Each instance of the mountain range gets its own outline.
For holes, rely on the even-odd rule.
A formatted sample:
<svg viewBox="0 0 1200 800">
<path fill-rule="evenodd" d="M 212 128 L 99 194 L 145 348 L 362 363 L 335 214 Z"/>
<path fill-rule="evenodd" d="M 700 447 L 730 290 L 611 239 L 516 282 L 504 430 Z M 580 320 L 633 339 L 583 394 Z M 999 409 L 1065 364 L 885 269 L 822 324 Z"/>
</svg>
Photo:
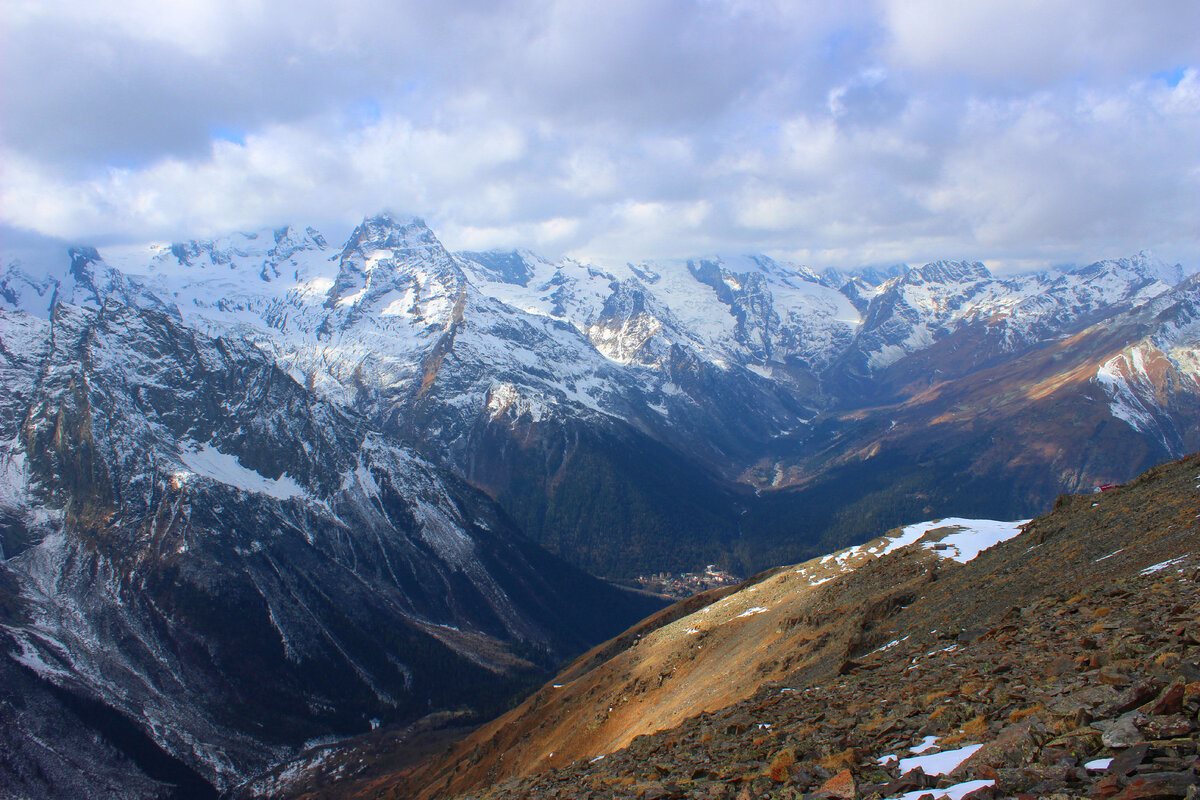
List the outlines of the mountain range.
<svg viewBox="0 0 1200 800">
<path fill-rule="evenodd" d="M 7 781 L 44 793 L 144 797 L 228 790 L 316 742 L 459 710 L 485 716 L 569 658 L 661 607 L 664 601 L 602 581 L 720 564 L 744 575 L 867 540 L 898 524 L 952 514 L 1011 519 L 1043 511 L 1059 493 L 1124 481 L 1146 467 L 1200 448 L 1200 279 L 1145 254 L 1058 272 L 996 278 L 980 263 L 940 262 L 891 274 L 818 272 L 757 255 L 600 266 L 518 252 L 449 253 L 423 221 L 384 214 L 364 220 L 339 248 L 314 229 L 294 227 L 104 253 L 89 247 L 6 263 L 0 282 L 0 617 Z"/>
</svg>

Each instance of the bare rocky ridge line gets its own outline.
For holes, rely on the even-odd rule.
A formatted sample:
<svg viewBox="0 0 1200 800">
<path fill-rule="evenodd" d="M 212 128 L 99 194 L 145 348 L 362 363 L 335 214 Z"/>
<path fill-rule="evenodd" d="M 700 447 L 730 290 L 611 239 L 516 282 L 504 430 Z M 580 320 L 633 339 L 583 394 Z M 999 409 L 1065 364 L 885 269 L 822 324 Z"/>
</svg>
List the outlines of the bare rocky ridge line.
<svg viewBox="0 0 1200 800">
<path fill-rule="evenodd" d="M 670 677 L 680 653 L 645 646 L 657 631 L 644 631 L 637 646 L 581 671 L 565 672 L 525 704 L 399 781 L 389 795 L 383 775 L 371 777 L 372 793 L 360 794 L 351 780 L 335 796 L 512 798 L 887 797 L 908 791 L 924 793 L 975 780 L 994 783 L 974 796 L 1183 797 L 1196 793 L 1200 721 L 1200 455 L 1152 470 L 1114 492 L 1063 498 L 1054 511 L 1027 524 L 1025 532 L 959 566 L 915 545 L 872 559 L 816 588 L 801 617 L 790 608 L 756 614 L 765 626 L 733 628 L 734 645 L 708 640 L 702 658 L 726 663 L 738 644 L 755 659 L 736 666 L 733 678 L 747 689 L 744 697 L 728 704 L 707 702 L 708 688 Z M 610 702 L 640 711 L 642 732 L 620 751 L 571 743 L 555 727 L 554 719 L 571 719 L 576 727 L 602 726 Z M 984 748 L 947 776 L 911 772 L 898 763 L 929 738 L 938 737 L 932 752 L 981 743 Z M 677 724 L 662 716 L 660 695 L 689 696 L 695 713 Z M 766 588 L 783 570 L 722 601 L 773 605 Z M 665 674 L 663 688 L 640 684 L 637 675 Z M 800 629 L 802 636 L 780 640 L 763 630 Z M 697 613 L 671 624 L 694 627 Z M 616 691 L 596 693 L 608 677 Z M 781 662 L 791 666 L 779 677 L 772 671 Z M 1112 767 L 1085 766 L 1112 757 Z"/>
</svg>

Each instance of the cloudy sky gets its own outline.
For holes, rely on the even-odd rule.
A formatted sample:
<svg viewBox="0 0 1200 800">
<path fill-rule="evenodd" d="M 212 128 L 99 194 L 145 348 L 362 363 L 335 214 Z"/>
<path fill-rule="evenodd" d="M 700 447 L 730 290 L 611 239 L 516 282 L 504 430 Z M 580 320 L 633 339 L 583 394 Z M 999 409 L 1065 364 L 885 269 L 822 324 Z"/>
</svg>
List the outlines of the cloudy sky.
<svg viewBox="0 0 1200 800">
<path fill-rule="evenodd" d="M 879 0 L 873 3 L 788 0 L 116 0 L 3 0 L 0 11 L 0 224 L 52 236 L 101 243 L 175 239 L 298 221 L 337 234 L 382 208 L 424 216 L 451 248 L 526 247 L 605 261 L 760 250 L 822 267 L 973 257 L 1002 269 L 1089 260 L 1150 249 L 1170 260 L 1200 267 L 1200 8 L 1196 0 Z"/>
</svg>

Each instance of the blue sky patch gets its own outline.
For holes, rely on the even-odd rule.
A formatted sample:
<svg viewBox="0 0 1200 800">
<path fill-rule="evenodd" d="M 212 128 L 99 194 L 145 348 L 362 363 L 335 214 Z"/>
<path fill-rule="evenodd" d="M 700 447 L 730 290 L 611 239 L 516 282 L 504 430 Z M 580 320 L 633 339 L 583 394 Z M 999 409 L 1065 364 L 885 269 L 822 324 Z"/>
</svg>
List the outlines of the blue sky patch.
<svg viewBox="0 0 1200 800">
<path fill-rule="evenodd" d="M 1153 77 L 1163 81 L 1172 88 L 1177 87 L 1182 80 L 1186 72 L 1186 67 L 1180 66 L 1170 70 L 1155 73 Z"/>
<path fill-rule="evenodd" d="M 234 128 L 223 126 L 216 126 L 210 131 L 211 139 L 231 142 L 241 146 L 245 145 L 245 138 L 246 134 L 244 129 Z"/>
<path fill-rule="evenodd" d="M 382 110 L 380 104 L 376 98 L 368 96 L 358 100 L 349 107 L 348 113 L 352 121 L 362 127 L 369 127 L 379 122 L 382 115 Z"/>
</svg>

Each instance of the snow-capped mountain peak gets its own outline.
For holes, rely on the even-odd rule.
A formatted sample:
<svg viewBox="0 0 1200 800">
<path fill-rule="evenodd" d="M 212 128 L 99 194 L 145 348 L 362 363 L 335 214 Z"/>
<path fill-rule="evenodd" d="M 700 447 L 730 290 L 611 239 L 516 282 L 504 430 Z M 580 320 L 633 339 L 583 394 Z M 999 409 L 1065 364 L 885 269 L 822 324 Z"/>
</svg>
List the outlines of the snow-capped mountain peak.
<svg viewBox="0 0 1200 800">
<path fill-rule="evenodd" d="M 339 258 L 339 271 L 325 303 L 328 308 L 349 304 L 363 310 L 371 309 L 379 299 L 393 291 L 403 292 L 414 283 L 424 283 L 422 276 L 444 283 L 460 283 L 464 277 L 454 260 L 422 219 L 414 217 L 407 220 L 400 220 L 386 213 L 366 219 L 352 233 Z"/>
<path fill-rule="evenodd" d="M 992 279 L 992 274 L 981 262 L 951 261 L 937 261 L 909 270 L 902 276 L 901 281 L 909 285 L 919 285 L 924 283 L 953 284 Z"/>
<path fill-rule="evenodd" d="M 268 282 L 279 280 L 286 282 L 303 280 L 309 278 L 314 255 L 323 255 L 328 246 L 323 236 L 312 227 L 302 228 L 284 226 L 279 228 L 236 232 L 213 239 L 181 241 L 168 244 L 154 244 L 146 248 L 120 248 L 104 254 L 106 262 L 130 274 L 146 273 L 152 278 L 202 280 L 236 273 L 238 277 Z"/>
<path fill-rule="evenodd" d="M 394 253 L 408 252 L 432 254 L 445 251 L 441 243 L 422 218 L 414 217 L 404 219 L 395 217 L 388 211 L 372 217 L 366 218 L 351 235 L 340 256 L 343 261 L 353 260 L 357 254 L 366 257 L 369 253 L 382 250 L 388 250 Z"/>
<path fill-rule="evenodd" d="M 1149 250 L 1142 250 L 1134 256 L 1103 260 L 1072 270 L 1070 274 L 1079 276 L 1090 281 L 1104 278 L 1110 276 L 1130 282 L 1157 281 L 1169 287 L 1177 286 L 1185 276 L 1181 264 L 1170 265 L 1157 257 Z"/>
</svg>

